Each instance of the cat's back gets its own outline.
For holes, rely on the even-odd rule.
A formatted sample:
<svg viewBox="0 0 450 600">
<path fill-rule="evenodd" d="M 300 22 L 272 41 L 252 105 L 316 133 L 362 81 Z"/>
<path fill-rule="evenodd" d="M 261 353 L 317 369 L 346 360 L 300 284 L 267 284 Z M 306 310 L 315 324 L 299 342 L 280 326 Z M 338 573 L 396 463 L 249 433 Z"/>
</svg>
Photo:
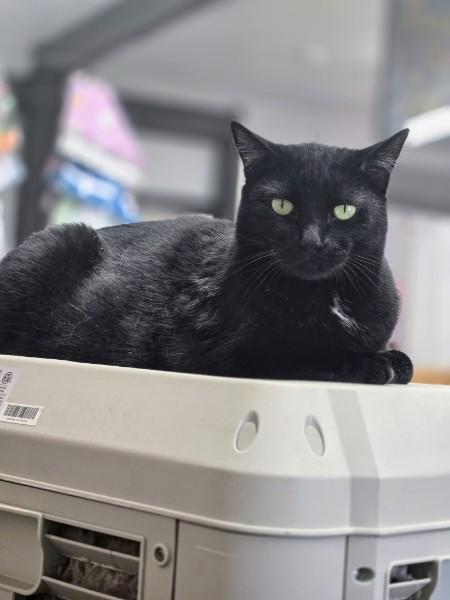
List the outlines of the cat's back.
<svg viewBox="0 0 450 600">
<path fill-rule="evenodd" d="M 212 241 L 219 246 L 228 243 L 234 232 L 234 225 L 231 221 L 215 219 L 200 215 L 195 215 L 155 221 L 147 221 L 104 228 L 97 231 L 100 240 L 105 251 L 113 254 L 118 252 L 122 255 L 127 252 L 131 254 L 134 249 L 143 253 L 141 257 L 156 255 L 165 255 L 172 252 L 181 252 L 185 255 L 191 251 L 195 251 L 205 244 Z"/>
<path fill-rule="evenodd" d="M 213 240 L 218 245 L 227 244 L 233 235 L 234 224 L 229 221 L 212 219 L 208 217 L 199 215 L 113 226 L 97 230 L 83 223 L 72 223 L 48 227 L 32 235 L 0 261 L 0 274 L 3 284 L 0 288 L 0 296 L 22 288 L 32 292 L 32 280 L 44 281 L 48 289 L 66 280 L 78 281 L 95 268 L 99 268 L 111 259 L 125 260 L 130 257 L 143 263 L 153 256 L 169 256 L 175 252 L 189 253 L 196 250 L 207 241 Z"/>
<path fill-rule="evenodd" d="M 0 353 L 26 353 L 38 356 L 56 355 L 51 346 L 57 340 L 63 352 L 63 342 L 70 332 L 73 345 L 82 333 L 82 323 L 95 324 L 99 331 L 108 330 L 113 323 L 150 305 L 154 307 L 164 303 L 173 282 L 181 282 L 191 276 L 196 269 L 200 269 L 205 257 L 215 256 L 220 261 L 233 236 L 234 223 L 198 216 L 190 216 L 166 220 L 115 226 L 97 230 L 83 224 L 67 224 L 48 228 L 33 235 L 6 256 L 0 263 Z M 79 356 L 73 352 L 69 356 Z"/>
<path fill-rule="evenodd" d="M 171 219 L 113 226 L 96 230 L 84 224 L 67 224 L 49 227 L 32 235 L 0 261 L 0 318 L 6 311 L 27 310 L 36 306 L 36 302 L 45 298 L 60 300 L 70 295 L 74 288 L 79 288 L 88 278 L 103 276 L 116 272 L 145 273 L 150 269 L 170 265 L 185 265 L 201 259 L 202 253 L 215 254 L 219 257 L 232 239 L 235 224 L 229 221 L 212 219 L 204 216 L 185 216 Z"/>
</svg>

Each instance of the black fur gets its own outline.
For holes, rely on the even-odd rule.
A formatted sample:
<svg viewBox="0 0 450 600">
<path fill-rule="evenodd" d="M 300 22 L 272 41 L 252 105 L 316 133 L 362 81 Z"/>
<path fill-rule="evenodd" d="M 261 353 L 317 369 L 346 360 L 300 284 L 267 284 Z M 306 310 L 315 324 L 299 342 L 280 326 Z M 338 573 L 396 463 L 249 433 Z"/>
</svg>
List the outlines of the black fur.
<svg viewBox="0 0 450 600">
<path fill-rule="evenodd" d="M 387 224 L 385 193 L 390 174 L 407 135 L 407 130 L 363 151 L 308 144 L 285 146 L 268 142 L 236 123 L 231 127 L 243 161 L 246 179 L 236 224 L 202 217 L 188 217 L 112 227 L 96 231 L 84 225 L 73 224 L 49 228 L 30 237 L 0 263 L 0 353 L 228 376 L 312 379 L 380 383 L 407 383 L 412 377 L 412 365 L 406 354 L 385 350 L 398 316 L 399 300 L 384 253 Z M 349 221 L 337 221 L 332 210 L 338 204 L 355 204 L 358 212 Z M 294 205 L 293 213 L 281 217 L 270 208 L 273 197 L 291 200 Z"/>
</svg>

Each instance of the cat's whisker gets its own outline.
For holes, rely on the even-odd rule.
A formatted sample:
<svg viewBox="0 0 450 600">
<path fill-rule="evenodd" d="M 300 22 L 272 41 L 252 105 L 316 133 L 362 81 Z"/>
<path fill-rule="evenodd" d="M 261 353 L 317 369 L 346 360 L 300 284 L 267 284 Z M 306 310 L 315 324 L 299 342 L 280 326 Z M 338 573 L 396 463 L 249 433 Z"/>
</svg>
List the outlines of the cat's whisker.
<svg viewBox="0 0 450 600">
<path fill-rule="evenodd" d="M 235 269 L 228 274 L 227 277 L 231 277 L 244 270 L 252 266 L 256 263 L 261 261 L 274 255 L 276 252 L 275 250 L 271 250 L 263 253 L 260 253 L 249 258 L 247 256 L 239 261 L 236 261 L 236 264 L 239 264 L 245 260 L 246 262 L 242 265 L 238 267 L 240 268 Z"/>
<path fill-rule="evenodd" d="M 376 283 L 373 277 L 369 276 L 375 274 L 370 268 L 365 265 L 356 262 L 352 257 L 346 265 L 353 275 L 355 285 L 358 280 L 362 285 L 366 282 L 372 287 L 376 287 Z M 360 279 L 364 276 L 364 280 Z"/>
<path fill-rule="evenodd" d="M 355 264 L 350 261 L 347 265 L 354 278 L 354 281 L 357 285 L 361 292 L 364 291 L 362 285 L 363 283 L 360 278 L 360 273 L 357 269 Z M 364 296 L 364 294 L 361 295 Z"/>
<path fill-rule="evenodd" d="M 343 265 L 339 265 L 335 273 L 335 277 L 338 289 L 340 286 L 341 290 L 340 294 L 343 295 L 344 289 L 343 277 L 342 273 L 343 269 Z"/>
<path fill-rule="evenodd" d="M 271 274 L 277 270 L 281 273 L 282 271 L 281 266 L 281 262 L 277 259 L 274 261 L 270 261 L 267 265 L 259 266 L 249 281 L 244 291 L 243 296 L 247 301 L 254 296 L 255 292 L 270 278 Z"/>
<path fill-rule="evenodd" d="M 349 261 L 355 263 L 359 264 L 374 273 L 376 272 L 375 266 L 376 268 L 377 264 L 376 263 L 368 262 L 363 260 L 356 256 L 352 256 Z"/>
<path fill-rule="evenodd" d="M 366 255 L 361 255 L 357 253 L 353 253 L 351 258 L 355 258 L 360 260 L 364 262 L 370 263 L 374 265 L 379 266 L 381 261 L 372 257 L 364 256 Z"/>
<path fill-rule="evenodd" d="M 254 260 L 272 253 L 274 251 L 272 250 L 267 250 L 263 252 L 257 252 L 259 253 L 248 255 L 250 256 L 245 256 L 239 259 L 235 259 L 233 260 L 233 264 L 239 264 L 244 263 L 251 262 Z"/>
<path fill-rule="evenodd" d="M 355 265 L 357 265 L 364 269 L 369 273 L 372 273 L 374 276 L 377 272 L 377 270 L 373 268 L 373 265 L 362 262 L 359 260 L 355 258 L 356 259 L 350 259 L 350 261 L 349 262 Z"/>
<path fill-rule="evenodd" d="M 357 256 L 364 259 L 372 261 L 379 262 L 380 261 L 380 257 L 374 258 L 373 256 L 369 256 L 366 254 L 362 254 L 355 252 L 353 252 L 352 256 Z"/>
<path fill-rule="evenodd" d="M 243 291 L 242 296 L 244 298 L 249 295 L 252 287 L 259 279 L 259 277 L 267 268 L 271 266 L 272 262 L 265 262 L 262 264 L 252 265 L 252 270 L 246 279 L 243 280 L 240 286 L 235 289 L 236 294 Z"/>
<path fill-rule="evenodd" d="M 350 263 L 354 269 L 364 277 L 372 282 L 373 282 L 376 274 L 373 270 L 369 269 L 365 266 L 355 262 L 351 261 Z"/>
<path fill-rule="evenodd" d="M 264 285 L 267 285 L 269 281 L 271 281 L 273 277 L 272 277 L 274 273 L 278 271 L 279 267 L 279 266 L 275 261 L 268 270 L 265 276 L 263 276 L 263 277 L 255 288 L 254 291 L 255 292 Z"/>
<path fill-rule="evenodd" d="M 359 286 L 357 285 L 356 280 L 355 273 L 352 268 L 350 264 L 347 262 L 342 272 L 346 278 L 355 290 L 361 299 L 362 298 L 364 297 Z"/>
<path fill-rule="evenodd" d="M 247 279 L 251 278 L 256 275 L 265 268 L 268 263 L 268 259 L 270 258 L 270 255 L 262 257 L 260 260 L 254 261 L 250 264 L 247 264 L 243 267 L 233 272 L 234 275 L 239 273 L 239 274 Z"/>
<path fill-rule="evenodd" d="M 376 273 L 373 271 L 364 267 L 365 266 L 356 263 L 352 263 L 353 267 L 373 283 L 375 280 Z"/>
<path fill-rule="evenodd" d="M 250 291 L 254 292 L 259 287 L 259 283 L 264 279 L 267 274 L 271 269 L 273 265 L 272 261 L 271 263 L 263 265 L 254 275 L 250 282 L 246 293 L 248 294 Z"/>
<path fill-rule="evenodd" d="M 271 278 L 268 284 L 271 285 L 276 276 L 280 277 L 285 274 L 285 265 L 283 261 L 279 259 L 275 259 L 275 266 L 276 264 L 277 268 L 274 272 L 274 277 L 271 277 Z"/>
<path fill-rule="evenodd" d="M 353 261 L 350 261 L 355 270 L 369 282 L 372 286 L 376 285 L 373 277 L 369 276 L 371 275 L 374 276 L 374 272 L 370 270 L 366 267 Z"/>
</svg>

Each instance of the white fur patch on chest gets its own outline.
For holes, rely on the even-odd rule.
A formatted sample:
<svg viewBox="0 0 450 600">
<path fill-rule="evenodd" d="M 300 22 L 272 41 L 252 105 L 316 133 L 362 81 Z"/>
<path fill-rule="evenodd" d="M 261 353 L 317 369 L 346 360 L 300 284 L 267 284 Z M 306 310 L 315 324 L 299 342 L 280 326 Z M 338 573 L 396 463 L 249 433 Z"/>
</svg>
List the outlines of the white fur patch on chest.
<svg viewBox="0 0 450 600">
<path fill-rule="evenodd" d="M 336 295 L 333 299 L 333 304 L 330 308 L 331 312 L 338 318 L 342 325 L 347 331 L 352 332 L 356 331 L 360 328 L 357 322 L 350 314 L 343 304 L 340 298 Z"/>
</svg>

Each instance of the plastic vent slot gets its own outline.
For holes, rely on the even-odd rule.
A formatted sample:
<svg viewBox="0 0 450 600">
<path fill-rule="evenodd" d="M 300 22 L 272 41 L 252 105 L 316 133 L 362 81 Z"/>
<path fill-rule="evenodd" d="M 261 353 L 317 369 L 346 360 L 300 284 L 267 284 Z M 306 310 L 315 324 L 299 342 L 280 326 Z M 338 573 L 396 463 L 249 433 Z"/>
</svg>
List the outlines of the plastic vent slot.
<svg viewBox="0 0 450 600">
<path fill-rule="evenodd" d="M 52 598 L 63 598 L 67 600 L 137 600 L 139 593 L 139 578 L 141 563 L 141 542 L 84 528 L 47 521 L 44 538 L 45 556 L 44 572 L 40 593 L 33 596 L 34 600 L 52 600 Z"/>
<path fill-rule="evenodd" d="M 388 600 L 427 600 L 432 598 L 432 593 L 435 587 L 438 569 L 438 565 L 435 561 L 396 565 L 391 568 L 389 580 L 388 594 L 387 596 Z"/>
</svg>

